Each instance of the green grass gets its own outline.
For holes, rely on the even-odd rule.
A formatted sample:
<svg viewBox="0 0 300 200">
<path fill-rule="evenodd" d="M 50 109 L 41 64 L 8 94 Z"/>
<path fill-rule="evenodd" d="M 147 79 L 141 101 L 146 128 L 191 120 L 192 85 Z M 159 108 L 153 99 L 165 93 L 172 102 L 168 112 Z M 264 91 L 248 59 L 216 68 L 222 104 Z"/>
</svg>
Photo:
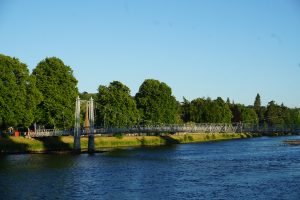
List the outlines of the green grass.
<svg viewBox="0 0 300 200">
<path fill-rule="evenodd" d="M 178 135 L 170 136 L 173 138 L 179 141 L 181 142 L 179 143 L 184 143 L 201 142 L 217 141 L 224 140 L 234 139 L 249 138 L 253 136 L 251 134 L 239 133 L 197 133 L 199 134 L 194 134 Z"/>
<path fill-rule="evenodd" d="M 95 149 L 108 148 L 128 147 L 149 146 L 154 146 L 172 144 L 204 142 L 246 138 L 260 135 L 258 135 L 241 133 L 196 133 L 192 134 L 177 135 L 157 136 L 133 136 L 111 137 L 95 137 Z M 72 151 L 73 147 L 73 136 L 62 136 L 60 137 L 30 138 L 18 137 L 0 138 L 0 153 L 24 153 L 45 152 L 58 151 L 56 152 L 67 151 Z M 81 137 L 81 149 L 85 151 L 88 147 L 88 137 Z"/>
</svg>

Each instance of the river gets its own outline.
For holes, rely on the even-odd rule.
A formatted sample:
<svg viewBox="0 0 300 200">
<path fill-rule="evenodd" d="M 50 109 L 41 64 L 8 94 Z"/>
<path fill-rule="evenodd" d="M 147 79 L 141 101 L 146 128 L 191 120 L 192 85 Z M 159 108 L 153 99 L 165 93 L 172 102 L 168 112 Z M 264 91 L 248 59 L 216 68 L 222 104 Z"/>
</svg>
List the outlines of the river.
<svg viewBox="0 0 300 200">
<path fill-rule="evenodd" d="M 288 137 L 266 137 L 209 143 L 183 144 L 171 146 L 144 148 L 131 148 L 113 151 L 105 153 L 73 155 L 66 154 L 62 155 L 41 155 L 37 154 L 19 155 L 1 155 L 0 160 L 0 199 L 115 199 L 228 199 L 300 199 L 300 146 L 291 146 L 283 144 L 284 139 L 300 139 L 300 136 L 290 136 Z"/>
</svg>

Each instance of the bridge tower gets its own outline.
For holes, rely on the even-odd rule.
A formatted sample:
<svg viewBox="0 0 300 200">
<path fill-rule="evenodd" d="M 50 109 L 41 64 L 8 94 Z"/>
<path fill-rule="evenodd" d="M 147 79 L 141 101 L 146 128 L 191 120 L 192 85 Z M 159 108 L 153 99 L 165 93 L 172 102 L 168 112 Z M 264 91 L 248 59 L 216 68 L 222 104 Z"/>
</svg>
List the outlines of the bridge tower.
<svg viewBox="0 0 300 200">
<path fill-rule="evenodd" d="M 95 149 L 94 146 L 94 101 L 92 98 L 88 101 L 84 101 L 77 97 L 76 100 L 75 120 L 74 129 L 74 151 L 76 152 L 80 152 L 81 150 L 81 144 L 80 140 L 81 136 L 80 115 L 80 112 L 81 102 L 86 102 L 86 117 L 84 126 L 85 126 L 88 136 L 88 151 L 89 153 L 93 153 Z"/>
<path fill-rule="evenodd" d="M 94 101 L 92 97 L 91 96 L 89 103 L 88 101 L 89 113 L 88 111 L 89 115 L 89 126 L 90 124 L 89 128 L 88 143 L 88 151 L 89 153 L 93 153 L 95 149 L 94 144 Z"/>
<path fill-rule="evenodd" d="M 81 146 L 80 139 L 81 135 L 80 124 L 80 100 L 79 95 L 76 99 L 75 113 L 75 117 L 74 132 L 74 151 L 76 152 L 80 152 L 81 150 Z"/>
</svg>

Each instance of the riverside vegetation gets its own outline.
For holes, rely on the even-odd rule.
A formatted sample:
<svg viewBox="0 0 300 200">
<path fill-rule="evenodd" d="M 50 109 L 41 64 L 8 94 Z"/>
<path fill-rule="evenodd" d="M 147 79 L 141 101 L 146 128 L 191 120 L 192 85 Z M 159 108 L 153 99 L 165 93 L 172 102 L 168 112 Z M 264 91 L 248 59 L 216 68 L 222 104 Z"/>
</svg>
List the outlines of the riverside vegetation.
<svg viewBox="0 0 300 200">
<path fill-rule="evenodd" d="M 95 148 L 98 150 L 102 150 L 110 148 L 132 147 L 151 146 L 169 145 L 185 143 L 203 142 L 216 141 L 235 139 L 249 138 L 259 136 L 258 134 L 234 133 L 214 133 L 216 134 L 208 133 L 196 133 L 192 134 L 176 135 L 154 136 L 123 136 L 109 137 L 103 136 L 99 137 L 95 137 Z M 12 137 L 0 138 L 0 153 L 30 153 L 61 152 L 65 152 L 72 151 L 73 147 L 73 136 L 60 136 L 58 137 L 32 138 L 16 137 Z M 82 151 L 86 151 L 88 146 L 88 137 L 81 137 L 81 143 Z"/>
</svg>

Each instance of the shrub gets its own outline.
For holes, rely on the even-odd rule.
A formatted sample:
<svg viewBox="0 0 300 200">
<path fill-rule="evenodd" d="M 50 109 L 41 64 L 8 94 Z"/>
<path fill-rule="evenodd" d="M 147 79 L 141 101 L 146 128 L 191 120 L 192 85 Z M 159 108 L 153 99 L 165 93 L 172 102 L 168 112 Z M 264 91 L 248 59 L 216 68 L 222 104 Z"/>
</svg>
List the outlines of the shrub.
<svg viewBox="0 0 300 200">
<path fill-rule="evenodd" d="M 193 141 L 195 139 L 190 135 L 189 134 L 188 139 L 189 141 Z"/>
<path fill-rule="evenodd" d="M 119 139 L 121 139 L 125 136 L 121 133 L 116 133 L 118 134 L 114 134 L 114 138 L 115 137 Z"/>
</svg>

